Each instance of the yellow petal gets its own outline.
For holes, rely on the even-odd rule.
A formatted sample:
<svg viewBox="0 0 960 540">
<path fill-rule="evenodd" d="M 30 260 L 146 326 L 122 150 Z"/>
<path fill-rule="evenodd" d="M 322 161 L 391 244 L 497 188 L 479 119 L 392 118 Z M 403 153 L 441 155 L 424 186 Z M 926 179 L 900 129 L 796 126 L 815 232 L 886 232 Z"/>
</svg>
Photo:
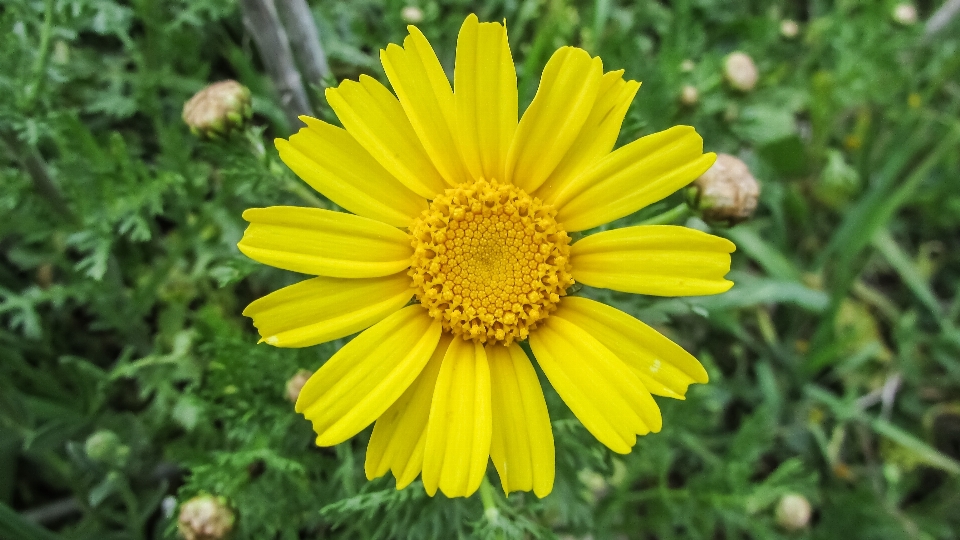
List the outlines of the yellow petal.
<svg viewBox="0 0 960 540">
<path fill-rule="evenodd" d="M 683 399 L 690 383 L 708 383 L 708 375 L 700 363 L 681 347 L 652 328 L 631 316 L 615 308 L 586 298 L 568 297 L 563 300 L 563 318 L 582 328 L 619 357 L 639 378 L 651 393 L 662 396 Z"/>
<path fill-rule="evenodd" d="M 358 82 L 346 80 L 337 88 L 327 88 L 326 93 L 327 100 L 348 132 L 388 171 L 407 187 L 425 198 L 431 199 L 448 187 L 431 161 L 397 98 L 385 87 L 374 79 L 366 75 L 361 75 Z"/>
<path fill-rule="evenodd" d="M 558 207 L 557 220 L 562 223 L 567 231 L 586 230 L 630 214 L 671 194 L 695 179 L 712 165 L 716 158 L 714 153 L 702 154 L 702 139 L 691 126 L 677 126 L 664 131 L 641 138 L 616 150 L 590 167 L 545 201 Z"/>
<path fill-rule="evenodd" d="M 456 54 L 454 98 L 457 122 L 457 135 L 459 147 L 466 167 L 474 179 L 481 178 L 503 181 L 506 156 L 517 127 L 518 106 L 516 73 L 507 39 L 506 27 L 497 23 L 479 23 L 476 15 L 470 14 L 459 31 Z"/>
<path fill-rule="evenodd" d="M 486 470 L 490 448 L 492 424 L 490 374 L 486 355 L 482 345 L 454 337 L 444 357 L 434 392 L 428 423 L 422 478 L 427 493 L 433 497 L 438 487 L 447 497 L 466 497 L 474 493 L 479 487 Z"/>
<path fill-rule="evenodd" d="M 454 185 L 470 180 L 460 156 L 455 139 L 455 112 L 453 92 L 448 79 L 434 51 L 425 36 L 414 26 L 409 26 L 410 35 L 405 39 L 403 47 L 392 44 L 380 53 L 381 61 L 387 76 L 412 126 L 436 168 L 449 184 Z"/>
<path fill-rule="evenodd" d="M 451 339 L 448 335 L 443 335 L 429 362 L 415 381 L 404 393 L 376 422 L 369 442 L 364 466 L 367 478 L 371 480 L 381 476 L 391 469 L 396 479 L 396 489 L 402 489 L 411 483 L 422 471 L 427 426 L 431 403 L 442 361 Z"/>
<path fill-rule="evenodd" d="M 346 131 L 316 119 L 303 116 L 302 120 L 308 125 L 288 140 L 276 139 L 275 143 L 281 159 L 301 178 L 312 187 L 340 206 L 356 214 L 400 227 L 407 227 L 427 206 L 426 200 L 406 187 L 392 176 Z"/>
<path fill-rule="evenodd" d="M 401 396 L 422 371 L 435 350 L 440 339 L 441 327 L 439 322 L 432 319 L 420 305 L 412 305 L 398 311 L 362 333 L 347 344 L 324 364 L 305 384 L 296 403 L 296 410 L 310 420 L 317 435 L 316 443 L 319 447 L 336 445 L 355 435 L 377 419 Z"/>
<path fill-rule="evenodd" d="M 613 451 L 623 454 L 628 453 L 636 442 L 636 436 L 659 431 L 662 424 L 659 408 L 638 377 L 613 353 L 583 329 L 562 317 L 563 303 L 560 308 L 530 335 L 530 345 L 543 371 L 560 396 L 590 433 Z"/>
<path fill-rule="evenodd" d="M 583 127 L 597 98 L 603 73 L 601 59 L 591 57 L 586 51 L 572 47 L 562 47 L 555 52 L 545 67 L 536 96 L 525 112 L 519 124 L 507 157 L 506 180 L 529 192 L 536 190 L 550 175 L 566 154 Z"/>
<path fill-rule="evenodd" d="M 692 296 L 716 294 L 727 291 L 734 284 L 724 278 L 731 265 L 730 255 L 735 249 L 734 244 L 728 240 L 686 227 L 667 225 L 651 225 L 620 228 L 591 235 L 575 243 L 571 249 L 572 274 L 575 280 L 590 286 L 638 294 L 661 296 Z"/>
<path fill-rule="evenodd" d="M 622 77 L 623 70 L 605 73 L 601 81 L 600 88 L 589 115 L 574 142 L 545 182 L 533 194 L 545 201 L 587 168 L 610 153 L 616 143 L 623 119 L 640 85 L 637 81 L 624 81 Z"/>
<path fill-rule="evenodd" d="M 404 232 L 378 221 L 358 216 L 321 209 L 279 206 L 247 209 L 242 217 L 250 223 L 238 245 L 241 252 L 259 262 L 283 269 L 315 275 L 353 278 L 387 276 L 408 268 L 412 250 L 408 235 Z"/>
<path fill-rule="evenodd" d="M 252 318 L 264 342 L 279 347 L 307 347 L 343 337 L 364 329 L 403 307 L 413 295 L 410 278 L 403 272 L 391 276 L 354 279 L 327 277 L 317 277 L 278 290 L 249 304 L 242 314 Z"/>
<path fill-rule="evenodd" d="M 505 492 L 533 490 L 538 497 L 544 497 L 552 491 L 555 472 L 555 456 L 554 441 L 548 412 L 538 377 L 526 354 L 518 344 L 514 343 L 507 347 L 496 345 L 486 348 L 490 371 L 493 421 L 490 455 L 498 472 Z"/>
</svg>

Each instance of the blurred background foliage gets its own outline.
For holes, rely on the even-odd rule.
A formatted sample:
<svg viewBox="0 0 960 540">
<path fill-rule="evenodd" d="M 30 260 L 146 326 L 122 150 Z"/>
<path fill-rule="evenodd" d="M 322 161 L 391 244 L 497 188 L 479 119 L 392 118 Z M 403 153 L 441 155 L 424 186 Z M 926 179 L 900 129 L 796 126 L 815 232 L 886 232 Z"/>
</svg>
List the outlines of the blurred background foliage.
<svg viewBox="0 0 960 540">
<path fill-rule="evenodd" d="M 294 131 L 233 0 L 4 0 L 0 5 L 0 469 L 0 537 L 7 539 L 135 539 L 176 537 L 179 505 L 201 493 L 217 495 L 236 518 L 233 538 L 313 538 L 960 539 L 960 174 L 960 40 L 956 23 L 931 37 L 922 24 L 941 3 L 918 1 L 919 24 L 895 15 L 894 1 L 642 0 L 492 0 L 314 0 L 309 4 L 333 73 L 307 90 L 315 116 L 334 121 L 321 86 L 365 73 L 384 81 L 377 50 L 406 36 L 405 23 L 416 18 L 451 74 L 457 31 L 466 14 L 475 11 L 482 20 L 507 20 L 520 84 L 521 111 L 532 99 L 542 67 L 557 46 L 578 45 L 643 85 L 626 119 L 620 144 L 679 123 L 696 126 L 709 150 L 738 155 L 763 185 L 755 217 L 734 227 L 711 227 L 736 242 L 732 292 L 709 298 L 653 299 L 584 288 L 577 293 L 602 299 L 660 328 L 703 361 L 712 382 L 691 388 L 685 404 L 663 399 L 664 431 L 640 439 L 631 455 L 615 456 L 590 437 L 549 386 L 545 386 L 558 448 L 556 488 L 542 501 L 528 493 L 504 497 L 491 467 L 493 490 L 463 501 L 427 497 L 418 483 L 397 493 L 390 477 L 367 483 L 361 470 L 368 433 L 334 448 L 316 449 L 309 423 L 293 412 L 284 387 L 299 369 L 316 370 L 344 341 L 297 351 L 257 346 L 257 334 L 240 312 L 248 302 L 298 277 L 250 262 L 237 251 L 244 208 L 283 204 L 332 206 L 308 190 L 279 161 L 269 141 Z M 206 85 L 230 77 L 252 89 L 254 116 L 247 131 L 205 142 L 192 135 L 179 116 L 185 100 Z M 724 80 L 724 58 L 735 50 L 752 56 L 760 77 L 751 90 L 737 90 Z M 617 224 L 638 223 L 671 209 L 672 220 L 710 230 L 676 195 Z M 813 507 L 809 521 L 783 500 L 788 493 L 802 496 Z"/>
</svg>

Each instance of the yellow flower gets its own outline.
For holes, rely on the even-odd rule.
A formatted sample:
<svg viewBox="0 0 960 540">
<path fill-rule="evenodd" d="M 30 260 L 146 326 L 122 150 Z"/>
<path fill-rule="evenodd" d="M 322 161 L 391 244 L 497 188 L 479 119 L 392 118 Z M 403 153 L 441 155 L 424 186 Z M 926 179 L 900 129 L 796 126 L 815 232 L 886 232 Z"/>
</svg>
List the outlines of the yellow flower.
<svg viewBox="0 0 960 540">
<path fill-rule="evenodd" d="M 683 399 L 689 383 L 707 383 L 707 373 L 693 356 L 645 324 L 620 311 L 590 299 L 564 296 L 573 282 L 625 292 L 663 296 L 717 294 L 733 286 L 725 279 L 734 245 L 724 239 L 679 226 L 636 226 L 596 233 L 571 244 L 570 232 L 587 230 L 635 212 L 686 185 L 710 167 L 716 155 L 702 153 L 702 140 L 691 127 L 680 126 L 639 139 L 612 152 L 624 116 L 640 84 L 622 79 L 623 70 L 604 73 L 600 59 L 572 46 L 559 49 L 547 63 L 535 98 L 518 123 L 516 74 L 504 25 L 465 20 L 458 37 L 453 89 L 427 39 L 412 25 L 402 47 L 390 44 L 380 57 L 394 93 L 369 76 L 327 90 L 327 99 L 346 129 L 304 116 L 305 128 L 276 144 L 283 161 L 311 186 L 351 213 L 291 207 L 249 209 L 243 215 L 250 224 L 238 248 L 261 263 L 316 276 L 255 301 L 245 309 L 266 343 L 280 347 L 306 347 L 361 332 L 308 379 L 295 406 L 312 423 L 321 447 L 345 442 L 375 421 L 364 466 L 370 480 L 392 471 L 401 489 L 420 476 L 429 495 L 468 496 L 478 489 L 491 457 L 505 491 L 532 490 L 541 498 L 553 490 L 554 444 L 547 408 L 536 371 L 518 342 L 526 339 L 547 379 L 591 434 L 615 452 L 629 453 L 638 436 L 661 430 L 661 414 L 652 395 Z"/>
</svg>

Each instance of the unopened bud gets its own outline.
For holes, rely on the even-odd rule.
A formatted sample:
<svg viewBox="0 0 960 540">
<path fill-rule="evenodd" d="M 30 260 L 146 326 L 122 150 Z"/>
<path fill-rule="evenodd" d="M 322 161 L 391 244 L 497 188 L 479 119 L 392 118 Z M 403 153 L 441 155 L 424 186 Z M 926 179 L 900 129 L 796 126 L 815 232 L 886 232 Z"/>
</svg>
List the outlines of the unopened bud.
<svg viewBox="0 0 960 540">
<path fill-rule="evenodd" d="M 680 68 L 682 72 L 692 72 L 695 68 L 695 63 L 690 59 L 685 59 L 680 63 Z"/>
<path fill-rule="evenodd" d="M 683 105 L 688 106 L 692 106 L 697 104 L 699 99 L 699 94 L 697 88 L 691 85 L 685 85 L 681 90 L 680 97 L 680 101 Z"/>
<path fill-rule="evenodd" d="M 800 530 L 808 526 L 811 518 L 812 510 L 810 503 L 803 495 L 792 493 L 783 496 L 778 503 L 775 514 L 777 524 L 783 529 L 791 532 Z"/>
<path fill-rule="evenodd" d="M 126 463 L 130 451 L 129 447 L 123 444 L 119 436 L 114 432 L 107 430 L 100 430 L 89 436 L 85 442 L 84 448 L 87 457 L 94 461 L 107 465 L 115 467 L 123 467 Z"/>
<path fill-rule="evenodd" d="M 752 90 L 755 86 L 758 80 L 759 74 L 758 70 L 751 57 L 745 53 L 741 52 L 735 52 L 728 55 L 724 62 L 724 75 L 731 87 L 737 90 L 745 92 Z"/>
<path fill-rule="evenodd" d="M 410 24 L 416 24 L 422 22 L 424 18 L 424 14 L 422 10 L 418 7 L 414 6 L 407 6 L 402 9 L 401 14 L 401 18 L 406 22 Z"/>
<path fill-rule="evenodd" d="M 797 22 L 790 19 L 786 19 L 781 22 L 780 28 L 780 32 L 783 37 L 787 39 L 792 39 L 796 37 L 799 33 L 799 26 Z"/>
<path fill-rule="evenodd" d="M 212 138 L 225 135 L 234 130 L 242 129 L 252 115 L 251 96 L 249 89 L 234 80 L 227 80 L 212 84 L 201 90 L 185 103 L 182 115 L 184 121 L 195 135 L 203 137 Z"/>
<path fill-rule="evenodd" d="M 832 208 L 839 208 L 848 203 L 861 187 L 860 177 L 856 169 L 846 162 L 842 153 L 836 150 L 828 150 L 827 157 L 827 163 L 815 185 L 814 192 L 818 200 Z"/>
<path fill-rule="evenodd" d="M 698 210 L 707 222 L 724 223 L 731 226 L 749 218 L 756 208 L 760 190 L 759 184 L 743 161 L 731 155 L 718 153 L 715 164 L 692 183 L 687 191 L 688 203 L 693 209 Z"/>
<path fill-rule="evenodd" d="M 913 4 L 904 2 L 897 5 L 892 12 L 892 17 L 894 21 L 901 25 L 908 26 L 915 24 L 918 20 L 918 16 L 916 8 Z"/>
<path fill-rule="evenodd" d="M 295 404 L 303 387 L 311 376 L 311 372 L 307 370 L 299 370 L 286 382 L 286 396 L 289 401 Z"/>
<path fill-rule="evenodd" d="M 207 494 L 201 494 L 182 504 L 178 520 L 178 529 L 181 535 L 187 540 L 222 540 L 227 538 L 234 527 L 235 515 L 229 507 L 225 498 L 217 497 Z"/>
</svg>

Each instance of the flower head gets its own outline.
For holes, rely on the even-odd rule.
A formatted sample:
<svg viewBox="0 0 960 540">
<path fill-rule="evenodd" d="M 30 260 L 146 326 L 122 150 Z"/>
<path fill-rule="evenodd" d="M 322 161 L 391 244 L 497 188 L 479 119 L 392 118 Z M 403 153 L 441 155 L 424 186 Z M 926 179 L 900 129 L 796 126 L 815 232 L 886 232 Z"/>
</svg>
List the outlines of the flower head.
<svg viewBox="0 0 960 540">
<path fill-rule="evenodd" d="M 791 532 L 801 530 L 808 526 L 811 518 L 812 510 L 810 502 L 802 495 L 794 493 L 788 493 L 781 497 L 777 505 L 775 512 L 776 521 L 779 526 L 785 530 Z"/>
<path fill-rule="evenodd" d="M 904 26 L 909 26 L 915 24 L 918 19 L 918 15 L 916 7 L 911 3 L 905 2 L 897 4 L 892 12 L 892 18 L 897 23 Z"/>
<path fill-rule="evenodd" d="M 795 21 L 790 19 L 786 19 L 781 22 L 780 28 L 780 32 L 783 37 L 787 39 L 792 39 L 798 36 L 800 29 L 798 23 Z"/>
<path fill-rule="evenodd" d="M 555 455 L 549 416 L 537 373 L 519 341 L 527 341 L 548 380 L 592 434 L 615 452 L 628 453 L 639 435 L 659 431 L 663 421 L 653 395 L 682 399 L 691 382 L 707 383 L 707 372 L 689 353 L 634 317 L 596 301 L 567 294 L 575 282 L 624 292 L 664 296 L 717 294 L 733 285 L 725 279 L 734 246 L 729 241 L 681 226 L 637 226 L 595 233 L 573 243 L 571 235 L 622 218 L 680 189 L 709 168 L 716 156 L 702 153 L 702 140 L 691 127 L 679 126 L 641 138 L 614 151 L 620 125 L 640 84 L 623 78 L 623 70 L 604 72 L 601 60 L 573 46 L 560 48 L 546 65 L 534 100 L 519 119 L 516 73 L 503 24 L 479 22 L 473 14 L 465 20 L 458 37 L 453 87 L 424 35 L 412 25 L 402 46 L 390 44 L 380 55 L 393 92 L 367 75 L 327 90 L 327 100 L 346 129 L 303 116 L 306 127 L 288 139 L 275 142 L 282 158 L 300 177 L 349 213 L 290 207 L 250 209 L 243 214 L 250 224 L 238 247 L 251 258 L 273 266 L 317 276 L 258 299 L 245 309 L 266 343 L 280 347 L 304 347 L 362 332 L 338 351 L 302 387 L 295 408 L 311 421 L 321 447 L 341 443 L 375 422 L 364 466 L 369 479 L 393 472 L 401 489 L 421 475 L 426 492 L 466 497 L 477 490 L 492 458 L 505 491 L 530 490 L 542 498 L 553 489 Z"/>
<path fill-rule="evenodd" d="M 742 92 L 749 92 L 755 87 L 759 77 L 759 72 L 752 58 L 745 53 L 737 51 L 730 54 L 724 59 L 724 75 L 731 87 Z"/>
<path fill-rule="evenodd" d="M 182 505 L 178 520 L 178 531 L 187 540 L 222 540 L 228 538 L 234 526 L 236 516 L 229 507 L 225 498 L 206 494 L 201 494 L 189 500 Z"/>
<path fill-rule="evenodd" d="M 182 114 L 182 118 L 194 134 L 202 137 L 213 138 L 227 134 L 232 131 L 243 127 L 244 123 L 250 119 L 252 112 L 250 90 L 234 80 L 226 80 L 209 85 L 198 92 L 185 103 Z"/>
<path fill-rule="evenodd" d="M 294 403 L 296 402 L 303 387 L 312 374 L 310 371 L 301 369 L 296 372 L 287 382 L 285 386 L 285 393 L 287 400 Z"/>
<path fill-rule="evenodd" d="M 682 87 L 680 95 L 680 100 L 683 105 L 692 107 L 698 103 L 699 99 L 699 93 L 696 87 L 691 85 L 686 85 Z"/>
<path fill-rule="evenodd" d="M 727 154 L 718 154 L 715 163 L 688 188 L 688 198 L 692 207 L 699 211 L 708 222 L 721 223 L 732 225 L 748 219 L 756 209 L 761 186 L 753 176 L 745 163 L 737 157 Z"/>
<path fill-rule="evenodd" d="M 404 21 L 408 23 L 415 24 L 423 21 L 424 17 L 424 13 L 419 7 L 413 6 L 405 6 L 401 11 L 401 17 Z"/>
</svg>

